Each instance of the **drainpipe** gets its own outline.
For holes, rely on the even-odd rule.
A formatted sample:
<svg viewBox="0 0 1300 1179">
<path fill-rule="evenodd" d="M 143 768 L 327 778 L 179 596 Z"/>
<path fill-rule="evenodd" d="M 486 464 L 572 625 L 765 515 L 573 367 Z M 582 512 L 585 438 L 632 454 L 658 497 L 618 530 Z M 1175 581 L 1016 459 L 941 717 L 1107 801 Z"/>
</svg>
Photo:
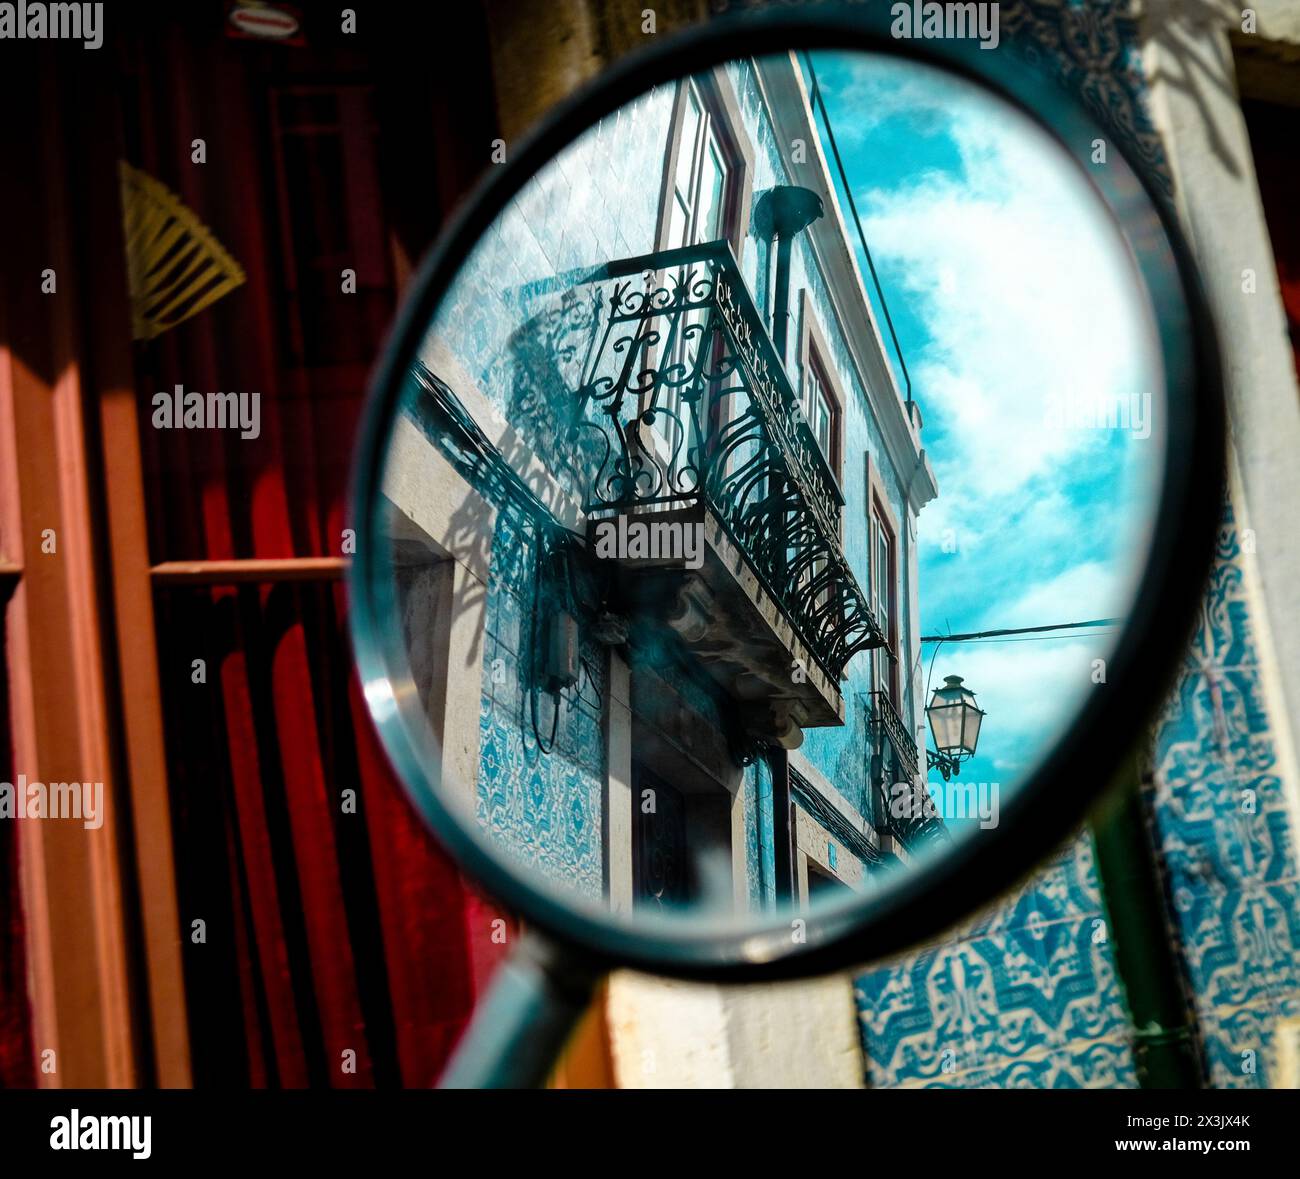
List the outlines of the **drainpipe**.
<svg viewBox="0 0 1300 1179">
<path fill-rule="evenodd" d="M 1162 886 L 1147 829 L 1136 756 L 1128 758 L 1113 787 L 1090 820 L 1096 844 L 1098 873 L 1112 931 L 1116 965 L 1126 996 L 1134 1028 L 1134 1057 L 1140 1087 L 1157 1089 L 1197 1089 L 1205 1085 L 1196 1018 L 1188 1002 L 1177 955 L 1171 941 Z"/>
<path fill-rule="evenodd" d="M 772 318 L 772 336 L 778 356 L 784 364 L 787 358 L 788 323 L 790 318 L 789 289 L 791 248 L 794 237 L 824 213 L 822 200 L 818 194 L 809 189 L 798 186 L 782 185 L 768 190 L 760 197 L 755 209 L 755 224 L 760 236 L 776 244 L 777 256 Z"/>
<path fill-rule="evenodd" d="M 754 222 L 759 235 L 770 243 L 776 241 L 777 259 L 772 317 L 772 338 L 779 360 L 786 365 L 788 340 L 790 261 L 792 241 L 797 234 L 824 214 L 821 198 L 811 190 L 796 186 L 776 186 L 762 194 L 755 206 Z M 791 803 L 788 751 L 784 748 L 771 751 L 770 764 L 773 783 L 772 797 L 774 816 L 776 893 L 777 903 L 792 903 L 797 897 L 797 854 L 795 848 L 794 812 Z"/>
</svg>

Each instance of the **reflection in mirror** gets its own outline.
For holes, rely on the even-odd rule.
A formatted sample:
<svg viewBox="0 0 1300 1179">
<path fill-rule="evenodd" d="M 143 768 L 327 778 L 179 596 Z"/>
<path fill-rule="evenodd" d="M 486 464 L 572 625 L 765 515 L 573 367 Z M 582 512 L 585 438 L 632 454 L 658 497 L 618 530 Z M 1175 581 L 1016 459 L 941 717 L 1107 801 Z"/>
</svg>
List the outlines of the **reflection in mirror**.
<svg viewBox="0 0 1300 1179">
<path fill-rule="evenodd" d="M 1161 379 L 1149 309 L 1121 238 L 1079 168 L 1025 117 L 966 82 L 876 55 L 802 53 L 736 61 L 650 92 L 598 122 L 525 184 L 470 253 L 436 311 L 387 436 L 382 501 L 374 506 L 393 608 L 385 623 L 395 699 L 421 751 L 429 784 L 514 873 L 575 905 L 622 919 L 718 917 L 767 924 L 826 903 L 869 905 L 904 874 L 988 832 L 1091 693 L 1104 690 L 1107 661 L 1144 565 L 1163 462 Z"/>
</svg>

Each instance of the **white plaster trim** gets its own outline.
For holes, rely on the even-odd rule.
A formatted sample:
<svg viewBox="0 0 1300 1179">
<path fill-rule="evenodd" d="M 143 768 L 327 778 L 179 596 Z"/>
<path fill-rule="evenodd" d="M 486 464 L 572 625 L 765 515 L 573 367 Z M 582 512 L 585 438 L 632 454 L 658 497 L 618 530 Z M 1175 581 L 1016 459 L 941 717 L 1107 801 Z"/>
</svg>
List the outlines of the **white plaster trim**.
<svg viewBox="0 0 1300 1179">
<path fill-rule="evenodd" d="M 862 863 L 854 853 L 832 834 L 811 814 L 795 803 L 795 845 L 798 856 L 798 883 L 800 904 L 806 907 L 811 903 L 808 866 L 813 863 L 823 874 L 831 877 L 853 891 L 866 891 L 870 881 L 868 866 Z M 831 866 L 829 849 L 835 847 L 837 865 Z"/>
<path fill-rule="evenodd" d="M 1276 649 L 1272 634 L 1267 607 L 1253 556 L 1242 552 L 1240 559 L 1243 575 L 1243 588 L 1256 644 L 1261 687 L 1272 730 L 1271 736 L 1276 758 L 1275 768 L 1279 776 L 1293 832 L 1300 832 L 1300 776 L 1292 720 L 1284 705 L 1285 691 L 1280 668 L 1272 654 Z M 1239 542 L 1243 528 L 1251 528 L 1250 519 L 1236 456 L 1229 452 L 1229 478 Z"/>
<path fill-rule="evenodd" d="M 392 531 L 395 539 L 419 542 L 428 550 L 431 564 L 440 561 L 449 566 L 438 617 L 431 619 L 427 634 L 433 665 L 442 670 L 432 683 L 427 704 L 431 745 L 425 751 L 437 776 L 431 787 L 459 807 L 462 822 L 473 830 L 474 802 L 479 765 L 482 643 L 485 629 L 490 540 L 495 528 L 496 511 L 472 490 L 416 425 L 403 414 L 395 424 L 390 455 L 384 474 L 383 492 L 393 510 Z M 466 675 L 476 676 L 474 693 L 453 689 Z"/>
<path fill-rule="evenodd" d="M 449 386 L 491 443 L 498 449 L 514 471 L 565 527 L 578 533 L 585 530 L 586 517 L 579 502 L 563 489 L 546 466 L 491 401 L 454 355 L 438 339 L 427 343 L 422 359 L 429 369 Z M 468 484 L 464 484 L 467 493 L 475 494 Z"/>
<path fill-rule="evenodd" d="M 606 1010 L 616 1084 L 621 1088 L 749 1089 L 753 1088 L 832 1089 L 865 1087 L 865 1067 L 851 978 L 844 974 L 789 983 L 768 983 L 728 987 L 663 979 L 621 970 L 610 978 Z"/>
<path fill-rule="evenodd" d="M 630 671 L 627 663 L 617 651 L 609 649 L 608 672 L 605 702 L 605 734 L 607 758 L 603 826 L 603 871 L 606 897 L 613 915 L 631 917 L 634 902 L 632 851 L 636 801 L 632 781 L 632 715 L 630 705 Z"/>
</svg>

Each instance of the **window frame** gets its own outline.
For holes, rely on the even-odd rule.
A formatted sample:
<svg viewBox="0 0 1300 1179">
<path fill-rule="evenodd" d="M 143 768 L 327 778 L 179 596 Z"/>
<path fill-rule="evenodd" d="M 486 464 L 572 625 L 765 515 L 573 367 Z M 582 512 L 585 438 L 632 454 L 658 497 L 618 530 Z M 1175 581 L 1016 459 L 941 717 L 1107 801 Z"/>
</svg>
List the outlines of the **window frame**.
<svg viewBox="0 0 1300 1179">
<path fill-rule="evenodd" d="M 807 287 L 800 289 L 800 327 L 796 357 L 798 375 L 797 394 L 802 412 L 815 438 L 815 429 L 809 412 L 806 393 L 809 370 L 815 373 L 831 409 L 829 454 L 823 455 L 839 489 L 843 490 L 843 426 L 847 395 L 838 372 L 828 359 L 832 354 L 827 338 Z"/>
<path fill-rule="evenodd" d="M 879 591 L 879 533 L 883 527 L 890 543 L 889 553 L 887 626 L 885 630 L 886 650 L 889 654 L 889 670 L 886 684 L 882 682 L 874 659 L 872 677 L 873 690 L 882 690 L 901 716 L 902 681 L 900 673 L 900 640 L 901 630 L 899 616 L 901 556 L 899 546 L 900 530 L 898 518 L 892 507 L 876 464 L 871 462 L 869 451 L 866 457 L 867 472 L 865 512 L 867 520 L 869 548 L 868 571 L 868 593 L 873 612 L 878 613 Z"/>
<path fill-rule="evenodd" d="M 690 93 L 696 93 L 703 114 L 713 127 L 727 157 L 728 181 L 724 188 L 722 221 L 726 232 L 721 240 L 726 240 L 738 261 L 748 232 L 755 165 L 755 146 L 745 127 L 735 90 L 722 65 L 707 73 L 689 76 L 678 81 L 674 96 L 661 178 L 661 189 L 654 241 L 655 252 L 671 248 L 672 213 L 676 199 L 676 172 L 685 145 L 683 132 Z M 671 443 L 655 427 L 647 430 L 644 437 L 666 467 L 670 462 Z M 715 432 L 723 425 L 718 404 L 710 397 L 704 409 L 702 427 Z M 678 403 L 674 394 L 666 407 L 676 413 Z M 665 281 L 665 275 L 658 275 L 656 285 Z M 694 189 L 697 180 L 692 174 L 691 185 Z M 650 363 L 655 363 L 653 350 Z"/>
<path fill-rule="evenodd" d="M 723 220 L 728 232 L 724 235 L 739 260 L 749 226 L 755 163 L 755 147 L 745 128 L 737 96 L 724 67 L 718 66 L 706 74 L 683 78 L 678 84 L 674 96 L 661 182 L 661 190 L 654 245 L 656 252 L 670 248 L 670 231 L 677 167 L 683 144 L 683 133 L 688 95 L 693 88 L 699 97 L 702 110 L 719 133 L 718 137 L 727 153 L 731 191 L 724 199 Z"/>
</svg>

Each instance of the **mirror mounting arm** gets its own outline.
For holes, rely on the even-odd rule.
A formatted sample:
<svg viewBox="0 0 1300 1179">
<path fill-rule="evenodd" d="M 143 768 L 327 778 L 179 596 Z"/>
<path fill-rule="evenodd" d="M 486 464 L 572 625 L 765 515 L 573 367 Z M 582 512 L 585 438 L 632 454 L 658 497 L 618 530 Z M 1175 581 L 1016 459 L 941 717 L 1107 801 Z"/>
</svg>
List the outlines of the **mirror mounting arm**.
<svg viewBox="0 0 1300 1179">
<path fill-rule="evenodd" d="M 485 1088 L 492 1089 L 537 1088 L 544 1085 L 573 1030 L 590 1005 L 598 982 L 606 972 L 532 930 L 524 934 L 518 947 L 498 971 L 478 1005 L 437 1087 L 451 1089 Z"/>
</svg>

